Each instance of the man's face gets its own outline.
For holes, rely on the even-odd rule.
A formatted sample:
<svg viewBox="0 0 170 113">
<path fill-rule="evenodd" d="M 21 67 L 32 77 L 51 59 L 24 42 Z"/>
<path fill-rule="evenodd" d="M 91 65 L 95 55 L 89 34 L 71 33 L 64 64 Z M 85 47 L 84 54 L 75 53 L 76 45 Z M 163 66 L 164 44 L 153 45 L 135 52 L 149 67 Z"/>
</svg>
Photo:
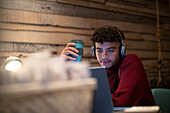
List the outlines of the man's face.
<svg viewBox="0 0 170 113">
<path fill-rule="evenodd" d="M 96 47 L 96 55 L 97 59 L 101 66 L 105 66 L 105 68 L 109 68 L 113 65 L 114 65 L 118 62 L 119 58 L 119 49 L 120 43 L 118 42 L 103 42 L 103 44 L 95 42 L 97 43 L 95 43 Z"/>
</svg>

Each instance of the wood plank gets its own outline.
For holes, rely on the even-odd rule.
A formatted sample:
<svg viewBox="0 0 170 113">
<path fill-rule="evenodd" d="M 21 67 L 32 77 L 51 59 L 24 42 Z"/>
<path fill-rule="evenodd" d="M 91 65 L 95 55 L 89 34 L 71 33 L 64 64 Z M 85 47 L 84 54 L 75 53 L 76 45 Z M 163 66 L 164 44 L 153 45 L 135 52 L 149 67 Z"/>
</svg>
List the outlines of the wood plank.
<svg viewBox="0 0 170 113">
<path fill-rule="evenodd" d="M 145 71 L 148 73 L 158 73 L 158 68 L 156 67 L 145 67 Z M 162 68 L 162 73 L 170 73 L 170 67 L 165 67 L 167 68 Z"/>
<path fill-rule="evenodd" d="M 151 9 L 144 7 L 146 8 L 144 8 L 133 6 L 128 5 L 124 4 L 114 1 L 110 2 L 112 1 L 108 1 L 107 0 L 106 5 L 118 8 L 122 9 L 131 10 L 136 12 L 140 12 L 145 13 L 152 14 L 156 15 L 156 9 Z M 160 16 L 165 16 L 169 17 L 169 14 L 167 12 L 159 11 Z"/>
<path fill-rule="evenodd" d="M 106 1 L 104 0 L 88 0 L 94 2 L 104 3 Z"/>
<path fill-rule="evenodd" d="M 31 53 L 40 51 L 44 49 L 48 49 L 56 53 L 57 54 L 61 53 L 61 52 L 64 48 L 64 46 L 52 45 L 53 44 L 48 45 L 50 44 L 36 44 L 32 43 L 34 44 L 28 43 L 15 43 L 13 48 L 14 50 L 14 52 L 24 52 Z"/>
<path fill-rule="evenodd" d="M 140 1 L 142 0 L 120 0 L 116 2 L 125 3 L 131 5 L 133 5 L 141 7 L 147 7 L 148 3 L 154 3 L 151 1 L 146 2 L 145 0 Z M 116 0 L 107 0 L 110 2 L 114 2 Z"/>
<path fill-rule="evenodd" d="M 50 44 L 57 44 L 66 45 L 70 40 L 75 39 L 80 39 L 84 41 L 85 45 L 86 46 L 90 46 L 92 45 L 91 38 L 92 37 L 88 36 L 78 35 L 70 33 L 57 33 L 41 32 L 23 31 L 16 31 L 0 30 L 0 41 L 5 42 L 15 42 L 32 43 Z M 157 50 L 157 43 L 153 42 L 137 41 L 126 40 L 126 45 L 127 49 L 138 49 L 143 50 L 141 49 L 150 50 Z"/>
<path fill-rule="evenodd" d="M 163 59 L 162 64 L 164 65 L 162 66 L 169 67 L 170 67 L 170 59 L 168 60 Z"/>
<path fill-rule="evenodd" d="M 153 41 L 157 42 L 157 38 L 156 35 L 143 34 L 141 34 L 144 40 L 147 41 Z"/>
<path fill-rule="evenodd" d="M 66 45 L 59 45 L 51 44 L 53 45 L 43 44 L 27 43 L 23 43 L 19 42 L 21 43 L 13 43 L 15 44 L 11 43 L 12 44 L 8 43 L 6 44 L 8 45 L 1 43 L 0 43 L 2 47 L 2 50 L 0 47 L 0 51 L 3 52 L 13 52 L 11 51 L 18 52 L 28 52 L 26 53 L 36 52 L 46 48 L 47 49 L 51 49 L 57 53 L 60 54 L 63 49 L 64 49 Z M 126 53 L 129 54 L 134 54 L 138 55 L 141 59 L 157 59 L 158 55 L 158 52 L 157 51 L 137 50 L 131 50 L 127 49 Z M 91 51 L 91 47 L 86 47 L 85 45 L 83 55 L 90 57 L 92 57 Z M 4 49 L 7 46 L 11 47 L 11 49 L 4 51 L 3 47 Z M 168 53 L 165 58 L 169 58 Z M 164 54 L 166 54 L 165 52 Z"/>
<path fill-rule="evenodd" d="M 0 21 L 6 22 L 23 23 L 28 24 L 45 25 L 60 26 L 65 27 L 78 28 L 91 29 L 98 28 L 105 25 L 109 25 L 116 26 L 121 30 L 126 31 L 130 31 L 142 33 L 150 33 L 155 34 L 156 32 L 156 27 L 152 25 L 148 25 L 131 23 L 127 22 L 115 21 L 99 19 L 85 18 L 77 17 L 65 16 L 48 14 L 31 12 L 14 10 L 2 9 L 1 8 L 0 17 Z M 139 29 L 136 29 L 137 28 Z"/>
<path fill-rule="evenodd" d="M 142 60 L 142 61 L 144 65 L 144 66 L 149 67 L 155 67 L 153 68 L 157 67 L 157 65 L 158 63 L 156 58 L 155 60 L 153 59 L 149 60 Z M 162 68 L 170 67 L 170 60 L 163 60 L 162 62 L 163 66 L 166 66 Z"/>
<path fill-rule="evenodd" d="M 147 74 L 148 73 L 158 73 L 158 68 L 156 67 L 144 67 Z"/>
<path fill-rule="evenodd" d="M 0 43 L 1 46 L 0 51 L 3 52 L 13 52 L 11 51 L 18 52 L 26 52 L 28 53 L 40 51 L 41 49 L 45 49 L 46 48 L 51 49 L 57 53 L 60 54 L 63 49 L 64 49 L 66 45 L 57 45 L 49 44 L 51 45 L 46 44 L 42 44 L 28 43 L 23 43 L 19 42 L 21 43 Z M 134 54 L 138 55 L 141 59 L 157 59 L 158 55 L 158 52 L 157 51 L 137 50 L 131 50 L 127 49 L 126 53 L 129 54 Z M 86 47 L 85 45 L 83 55 L 90 57 L 92 57 L 91 52 L 91 47 Z M 11 48 L 9 49 L 5 49 L 3 48 L 7 48 L 7 46 Z M 166 56 L 168 56 L 165 58 L 169 58 L 169 57 L 168 53 Z M 166 54 L 165 52 L 164 54 Z"/>
<path fill-rule="evenodd" d="M 168 30 L 165 28 L 161 26 L 160 25 L 161 35 L 162 38 L 162 35 L 166 35 L 170 36 L 170 27 Z"/>
<path fill-rule="evenodd" d="M 165 73 L 170 73 L 170 67 L 166 67 L 162 69 L 162 72 Z"/>
<path fill-rule="evenodd" d="M 145 0 L 122 0 L 125 1 L 127 4 L 127 1 L 130 5 L 130 2 L 133 6 L 134 4 L 137 5 L 135 4 L 140 5 L 140 7 L 146 7 L 150 9 L 156 9 L 156 5 L 155 1 Z M 159 8 L 160 10 L 165 12 L 169 12 L 169 9 L 167 4 L 165 3 L 161 3 L 163 2 L 159 1 Z M 108 0 L 111 1 L 113 0 Z"/>
<path fill-rule="evenodd" d="M 152 67 L 150 68 L 154 67 L 157 67 L 157 60 L 142 60 L 142 62 L 145 68 L 146 67 Z"/>
<path fill-rule="evenodd" d="M 126 9 L 124 9 L 113 7 L 109 6 L 111 7 L 105 5 L 105 6 L 98 4 L 96 4 L 84 1 L 70 0 L 53 0 L 51 1 L 55 1 L 63 3 L 71 4 L 81 6 L 90 7 L 95 8 L 99 8 L 104 10 L 108 10 L 115 11 L 127 14 L 138 15 L 145 16 L 153 18 L 156 18 L 155 14 L 151 14 L 150 12 L 150 14 L 138 12 L 132 11 L 130 11 Z M 165 18 L 165 14 L 164 16 L 160 17 L 161 19 L 162 20 L 166 20 L 166 19 L 170 20 L 167 18 Z M 167 16 L 169 17 L 169 15 L 166 15 Z"/>
<path fill-rule="evenodd" d="M 0 22 L 0 29 L 12 30 L 21 31 L 19 30 L 24 31 L 22 30 L 27 31 L 32 31 L 49 32 L 54 32 L 71 33 L 76 34 L 87 35 L 92 36 L 92 35 L 94 31 L 95 30 L 87 29 L 82 29 L 66 28 L 54 26 L 45 26 L 29 25 L 24 24 L 8 23 Z M 138 40 L 142 41 L 140 40 L 151 41 L 156 41 L 157 43 L 157 39 L 155 35 L 146 34 L 136 33 L 123 31 L 126 39 Z M 167 42 L 163 40 L 165 40 L 164 37 L 160 37 L 162 38 L 162 43 L 167 43 L 170 41 Z M 163 47 L 164 48 L 168 48 L 169 47 L 164 47 L 165 46 L 169 44 L 164 44 Z"/>
<path fill-rule="evenodd" d="M 54 26 L 44 26 L 30 25 L 24 24 L 8 23 L 0 22 L 0 29 L 10 30 L 23 31 L 33 31 L 48 32 L 55 32 L 70 33 L 76 34 L 87 35 L 92 36 L 92 35 L 94 31 L 95 30 L 87 29 L 82 29 L 66 28 Z M 154 35 L 145 34 L 137 33 L 123 31 L 126 38 L 126 39 L 139 40 L 157 41 L 156 36 Z"/>
<path fill-rule="evenodd" d="M 148 78 L 150 79 L 150 76 L 152 78 L 153 77 L 157 79 L 158 79 L 158 73 L 147 73 Z M 170 73 L 162 73 L 162 76 L 166 78 L 166 76 L 169 80 L 169 77 Z"/>
<path fill-rule="evenodd" d="M 8 23 L 0 22 L 0 29 L 10 30 L 23 31 L 32 31 L 47 32 L 54 32 L 69 33 L 79 34 L 86 35 L 93 35 L 91 34 L 95 31 L 94 30 L 86 29 L 82 29 L 66 28 L 54 26 L 50 26 L 46 25 L 42 26 L 34 25 L 22 24 L 12 23 Z"/>
<path fill-rule="evenodd" d="M 37 52 L 43 49 L 49 49 L 58 54 L 60 54 L 63 49 L 64 49 L 66 45 L 57 45 L 53 44 L 55 45 L 51 44 L 50 45 L 46 44 L 36 44 L 32 43 L 34 44 L 26 43 L 16 43 L 12 46 L 14 46 L 13 49 L 15 51 L 22 52 L 26 52 L 30 53 L 30 52 L 34 53 L 32 52 Z M 84 46 L 83 49 L 83 57 L 85 57 L 92 58 L 91 49 L 91 47 L 88 47 Z"/>
<path fill-rule="evenodd" d="M 38 32 L 33 32 L 19 31 L 15 32 L 17 31 L 10 31 L 0 30 L 0 41 L 5 42 L 18 42 L 29 43 L 33 43 L 50 44 L 61 44 L 65 45 L 71 40 L 75 39 L 79 39 L 83 40 L 83 41 L 85 44 L 85 46 L 91 46 L 92 44 L 91 40 L 90 42 L 90 37 L 87 36 L 77 35 L 69 33 L 54 33 Z"/>
<path fill-rule="evenodd" d="M 0 58 L 4 57 L 13 56 L 19 56 L 20 54 L 24 56 L 22 57 L 27 57 L 35 53 L 39 52 L 41 51 L 37 51 L 35 52 L 0 52 Z M 86 54 L 84 54 L 83 57 L 83 61 L 88 61 L 97 62 L 96 58 L 94 56 Z M 60 54 L 57 54 L 58 57 Z"/>
<path fill-rule="evenodd" d="M 142 34 L 138 33 L 129 32 L 125 32 L 123 31 L 125 38 L 126 39 L 130 39 L 135 40 L 133 39 L 138 40 L 144 40 L 144 38 Z"/>
<path fill-rule="evenodd" d="M 86 6 L 86 7 L 78 5 L 67 4 L 58 2 L 44 1 L 38 1 L 32 0 L 34 1 L 22 0 L 0 0 L 4 3 L 2 4 L 1 2 L 0 7 L 2 8 L 9 9 L 13 9 L 27 11 L 43 13 L 48 13 L 60 15 L 74 16 L 78 17 L 91 18 L 105 19 L 112 20 L 118 20 L 130 22 L 146 24 L 151 24 L 155 25 L 156 23 L 156 22 L 155 18 L 144 17 L 139 15 L 124 14 L 119 12 L 107 10 L 91 7 Z M 102 6 L 105 6 L 103 3 Z M 107 5 L 106 9 L 108 7 Z"/>
<path fill-rule="evenodd" d="M 164 59 L 168 59 L 169 61 L 170 57 L 170 52 L 169 51 L 165 52 L 163 52 L 165 51 L 161 52 L 163 60 Z"/>
<path fill-rule="evenodd" d="M 170 49 L 169 44 L 170 46 L 170 41 L 162 40 L 161 41 L 161 49 L 165 51 L 165 50 L 170 51 Z"/>
<path fill-rule="evenodd" d="M 14 44 L 12 43 L 0 43 L 0 51 L 2 52 L 9 51 L 13 51 L 13 48 Z"/>
<path fill-rule="evenodd" d="M 104 19 L 108 19 L 119 20 L 133 22 L 137 23 L 141 23 L 145 22 L 145 24 L 153 24 L 152 22 L 155 20 L 150 20 L 143 17 L 139 20 L 141 17 L 126 15 L 126 19 L 125 16 L 121 16 L 121 14 L 117 14 L 112 12 L 97 10 L 98 9 L 92 9 L 86 8 L 88 9 L 82 9 L 82 7 L 76 6 L 78 8 L 75 9 L 80 8 L 77 10 L 72 10 L 75 6 L 67 5 L 59 3 L 55 3 L 43 1 L 35 1 L 19 0 L 15 1 L 11 0 L 6 1 L 4 0 L 0 0 L 3 2 L 0 5 L 0 7 L 5 8 L 12 9 L 23 10 L 37 12 L 49 13 L 63 15 L 77 16 L 95 18 L 103 18 L 103 16 L 99 16 L 102 15 L 108 15 L 110 16 L 105 16 Z M 82 15 L 83 13 L 79 10 L 86 11 L 85 13 L 89 15 Z M 117 17 L 119 15 L 119 18 L 116 19 L 115 17 Z M 67 10 L 69 10 L 69 13 L 67 13 Z M 127 20 L 128 17 L 129 20 Z M 132 20 L 134 21 L 129 21 Z M 100 15 L 98 15 L 99 13 Z M 111 16 L 112 15 L 114 16 Z M 154 23 L 155 25 L 155 22 Z"/>
<path fill-rule="evenodd" d="M 80 39 L 84 41 L 85 45 L 86 46 L 90 46 L 92 45 L 91 38 L 92 37 L 84 35 L 80 35 L 69 33 L 57 33 L 43 32 L 25 31 L 16 31 L 0 30 L 0 41 L 5 42 L 16 42 L 29 43 L 33 43 L 50 44 L 55 44 L 66 45 L 70 40 L 75 39 Z M 140 41 L 126 40 L 125 42 L 127 49 L 132 50 L 157 50 L 157 42 L 145 41 Z M 169 48 L 167 48 L 170 43 L 170 41 L 165 41 L 161 43 L 165 46 L 162 46 L 162 50 L 165 52 L 170 50 Z M 167 57 L 166 53 L 163 55 Z M 167 45 L 164 45 L 165 44 Z"/>
<path fill-rule="evenodd" d="M 65 46 L 61 46 L 53 44 L 43 44 L 27 43 L 20 43 L 22 42 L 17 43 L 19 42 L 15 43 L 11 42 L 11 43 L 0 42 L 0 51 L 3 52 L 26 52 L 28 53 L 35 52 L 39 51 L 43 49 L 49 49 L 57 52 L 57 53 L 61 52 L 60 50 L 64 49 Z"/>
<path fill-rule="evenodd" d="M 143 41 L 129 40 L 125 40 L 126 47 L 129 49 L 133 49 L 142 50 L 140 49 L 147 50 L 154 50 L 152 51 L 158 50 L 158 42 L 152 41 Z M 170 46 L 170 41 L 164 41 L 164 39 L 161 43 L 161 50 L 165 52 L 168 51 L 166 52 L 170 51 L 169 44 Z"/>
<path fill-rule="evenodd" d="M 170 23 L 164 23 L 164 24 L 160 26 L 160 29 L 167 30 L 165 31 L 170 31 Z"/>
<path fill-rule="evenodd" d="M 148 14 L 137 12 L 131 11 L 124 9 L 117 8 L 115 7 L 108 6 L 104 5 L 106 6 L 103 5 L 90 2 L 84 1 L 70 0 L 51 0 L 53 1 L 57 1 L 58 2 L 70 4 L 75 5 L 87 7 L 97 8 L 105 10 L 115 11 L 119 12 L 124 13 L 135 15 L 140 15 L 149 17 L 154 18 L 155 18 L 152 14 Z"/>
<path fill-rule="evenodd" d="M 127 50 L 127 52 L 125 53 L 130 54 L 134 54 L 138 55 L 141 59 L 158 59 L 158 51 L 154 51 L 140 50 Z M 162 52 L 163 61 L 164 59 L 166 62 L 166 59 L 170 59 L 170 52 Z"/>
<path fill-rule="evenodd" d="M 4 57 L 13 56 L 19 56 L 21 54 L 25 57 L 26 57 L 32 54 L 33 53 L 20 52 L 0 52 L 0 57 Z"/>
<path fill-rule="evenodd" d="M 129 54 L 136 54 L 139 58 L 144 59 L 157 59 L 158 57 L 158 52 L 156 51 L 148 51 L 144 50 L 146 51 L 142 50 L 127 50 L 126 52 L 127 56 Z"/>
<path fill-rule="evenodd" d="M 48 49 L 52 51 L 53 52 L 54 52 L 58 55 L 60 55 L 61 51 L 65 48 L 66 45 L 63 46 L 59 45 L 56 46 L 56 45 L 39 44 L 21 43 L 14 43 L 16 44 L 10 43 L 12 44 L 8 43 L 8 47 L 9 45 L 11 48 L 11 50 L 4 51 L 2 48 L 2 51 L 0 47 L 0 51 L 2 56 L 0 56 L 0 57 L 9 56 L 11 52 L 12 53 L 26 53 L 30 54 L 33 53 L 38 52 L 44 49 Z M 92 56 L 91 51 L 91 47 L 84 47 L 83 50 L 83 57 L 86 58 L 94 58 L 96 57 Z M 2 46 L 6 47 L 6 44 L 0 43 Z M 6 53 L 9 53 L 7 56 Z M 11 47 L 12 45 L 13 47 Z"/>
<path fill-rule="evenodd" d="M 145 41 L 139 41 L 127 40 L 129 41 L 125 41 L 126 47 L 129 49 L 135 49 L 139 50 L 137 49 L 142 50 L 140 49 L 149 50 L 157 50 L 157 44 L 158 46 L 157 42 Z"/>
</svg>

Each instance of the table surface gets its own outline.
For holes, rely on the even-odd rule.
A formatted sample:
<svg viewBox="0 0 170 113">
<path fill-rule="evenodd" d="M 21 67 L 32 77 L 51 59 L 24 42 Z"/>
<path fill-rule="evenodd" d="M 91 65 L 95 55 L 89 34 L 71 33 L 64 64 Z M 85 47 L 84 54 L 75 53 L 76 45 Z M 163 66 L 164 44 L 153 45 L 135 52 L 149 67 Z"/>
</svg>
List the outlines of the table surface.
<svg viewBox="0 0 170 113">
<path fill-rule="evenodd" d="M 114 111 L 117 113 L 159 113 L 160 107 L 158 106 L 135 106 L 133 107 L 114 107 Z"/>
</svg>

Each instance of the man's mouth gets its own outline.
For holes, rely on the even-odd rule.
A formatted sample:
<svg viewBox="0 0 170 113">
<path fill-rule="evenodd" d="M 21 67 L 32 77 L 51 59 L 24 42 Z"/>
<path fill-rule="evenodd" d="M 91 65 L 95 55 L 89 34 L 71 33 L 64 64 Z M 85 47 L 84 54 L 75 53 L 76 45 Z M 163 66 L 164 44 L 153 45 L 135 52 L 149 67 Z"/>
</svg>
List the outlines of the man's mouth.
<svg viewBox="0 0 170 113">
<path fill-rule="evenodd" d="M 110 61 L 103 61 L 103 64 L 110 63 Z"/>
</svg>

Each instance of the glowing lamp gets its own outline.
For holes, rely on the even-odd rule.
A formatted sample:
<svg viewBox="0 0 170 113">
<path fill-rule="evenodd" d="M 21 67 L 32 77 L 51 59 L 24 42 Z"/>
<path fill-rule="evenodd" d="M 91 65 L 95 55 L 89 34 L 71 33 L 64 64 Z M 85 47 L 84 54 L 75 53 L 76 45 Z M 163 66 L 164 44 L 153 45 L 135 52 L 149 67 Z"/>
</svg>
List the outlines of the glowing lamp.
<svg viewBox="0 0 170 113">
<path fill-rule="evenodd" d="M 4 66 L 7 71 L 16 71 L 22 66 L 22 62 L 19 57 L 11 56 L 7 58 L 4 63 Z"/>
</svg>

